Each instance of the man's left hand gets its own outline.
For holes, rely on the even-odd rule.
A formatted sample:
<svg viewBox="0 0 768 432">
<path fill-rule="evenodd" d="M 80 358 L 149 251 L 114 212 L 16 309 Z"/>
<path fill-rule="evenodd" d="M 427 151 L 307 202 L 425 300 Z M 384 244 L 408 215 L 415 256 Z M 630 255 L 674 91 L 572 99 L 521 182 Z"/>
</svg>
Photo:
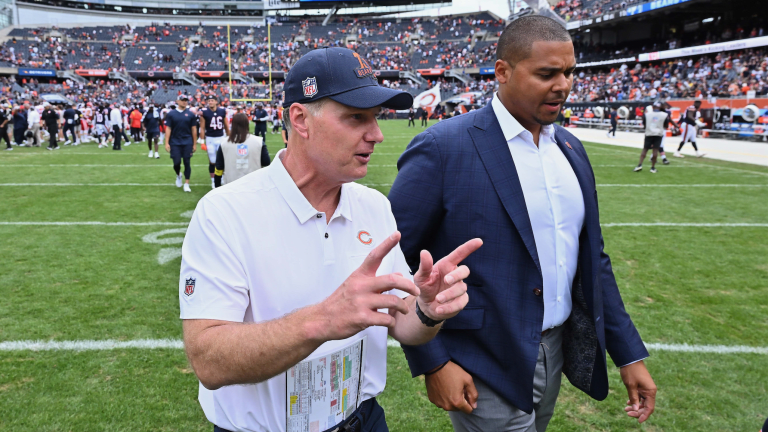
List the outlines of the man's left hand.
<svg viewBox="0 0 768 432">
<path fill-rule="evenodd" d="M 417 300 L 423 313 L 433 320 L 445 320 L 458 314 L 466 305 L 468 301 L 467 288 L 463 280 L 470 275 L 469 269 L 465 266 L 457 266 L 483 244 L 482 239 L 476 238 L 461 245 L 450 254 L 434 264 L 431 254 L 427 250 L 422 251 L 420 257 L 421 261 L 419 269 L 414 276 L 414 283 L 420 290 L 420 295 Z"/>
<path fill-rule="evenodd" d="M 627 405 L 624 409 L 628 416 L 638 419 L 638 423 L 642 423 L 649 418 L 654 411 L 657 388 L 646 367 L 643 361 L 640 361 L 620 368 L 621 377 L 627 389 L 629 398 Z"/>
</svg>

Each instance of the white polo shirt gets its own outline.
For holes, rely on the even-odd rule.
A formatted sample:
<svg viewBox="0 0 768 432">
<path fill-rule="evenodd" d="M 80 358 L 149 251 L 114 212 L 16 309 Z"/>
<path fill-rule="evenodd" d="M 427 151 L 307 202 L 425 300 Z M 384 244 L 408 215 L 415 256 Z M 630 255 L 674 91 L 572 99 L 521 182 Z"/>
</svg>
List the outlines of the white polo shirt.
<svg viewBox="0 0 768 432">
<path fill-rule="evenodd" d="M 184 242 L 179 285 L 181 319 L 211 319 L 238 322 L 261 322 L 279 318 L 297 309 L 321 302 L 337 289 L 375 246 L 397 229 L 388 199 L 379 192 L 355 183 L 343 184 L 338 207 L 327 224 L 327 215 L 314 209 L 300 191 L 281 163 L 282 150 L 270 166 L 208 193 L 198 204 L 188 228 Z M 233 431 L 286 431 L 286 377 L 284 373 L 259 384 L 227 386 L 212 392 L 199 385 L 199 400 L 208 420 L 220 427 Z M 385 387 L 388 328 L 372 326 L 354 337 L 367 336 L 359 399 L 364 401 L 380 394 Z M 408 277 L 409 269 L 398 244 L 384 259 L 377 274 L 399 272 Z M 345 345 L 345 341 L 328 341 L 312 355 L 329 352 Z M 189 279 L 194 279 L 192 293 L 187 287 Z M 397 296 L 406 297 L 405 292 L 393 291 Z"/>
</svg>

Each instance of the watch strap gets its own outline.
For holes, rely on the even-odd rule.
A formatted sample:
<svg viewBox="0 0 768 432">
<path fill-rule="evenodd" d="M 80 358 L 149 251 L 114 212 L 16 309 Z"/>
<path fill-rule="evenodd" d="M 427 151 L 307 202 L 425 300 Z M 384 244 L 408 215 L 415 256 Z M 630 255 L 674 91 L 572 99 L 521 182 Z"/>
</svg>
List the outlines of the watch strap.
<svg viewBox="0 0 768 432">
<path fill-rule="evenodd" d="M 416 314 L 422 323 L 428 327 L 434 327 L 443 322 L 445 320 L 435 320 L 430 318 L 424 314 L 419 305 L 418 300 L 416 302 Z"/>
</svg>

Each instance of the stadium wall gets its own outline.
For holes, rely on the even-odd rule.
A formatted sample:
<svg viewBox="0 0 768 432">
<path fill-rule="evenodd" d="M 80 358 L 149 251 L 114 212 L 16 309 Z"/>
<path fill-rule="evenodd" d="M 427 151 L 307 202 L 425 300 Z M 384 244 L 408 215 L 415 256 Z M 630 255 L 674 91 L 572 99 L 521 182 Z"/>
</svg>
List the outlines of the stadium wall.
<svg viewBox="0 0 768 432">
<path fill-rule="evenodd" d="M 16 26 L 46 26 L 75 27 L 105 25 L 113 24 L 118 25 L 148 25 L 159 22 L 169 22 L 173 24 L 198 24 L 201 20 L 207 25 L 222 25 L 231 24 L 244 25 L 259 24 L 264 25 L 264 16 L 228 16 L 224 17 L 206 16 L 179 16 L 160 14 L 129 14 L 117 12 L 91 11 L 44 5 L 35 5 L 23 3 L 17 3 Z M 172 7 L 172 3 L 166 3 L 163 7 Z"/>
</svg>

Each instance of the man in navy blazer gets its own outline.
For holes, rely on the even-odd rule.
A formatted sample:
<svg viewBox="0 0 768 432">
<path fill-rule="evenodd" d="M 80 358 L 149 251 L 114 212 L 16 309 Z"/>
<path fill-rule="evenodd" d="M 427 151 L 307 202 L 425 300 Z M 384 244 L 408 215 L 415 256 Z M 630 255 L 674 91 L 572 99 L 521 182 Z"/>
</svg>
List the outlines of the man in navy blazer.
<svg viewBox="0 0 768 432">
<path fill-rule="evenodd" d="M 449 412 L 455 431 L 544 431 L 553 413 L 563 372 L 572 384 L 599 401 L 608 397 L 606 349 L 621 372 L 629 397 L 625 412 L 643 423 L 654 411 L 656 387 L 644 364 L 648 353 L 622 302 L 608 255 L 604 252 L 594 175 L 586 152 L 580 141 L 562 127 L 553 125 L 569 93 L 576 63 L 569 33 L 553 20 L 539 16 L 528 16 L 512 22 L 499 39 L 495 72 L 500 87 L 491 105 L 439 123 L 415 137 L 398 162 L 399 173 L 388 196 L 402 236 L 401 247 L 411 268 L 418 268 L 420 251 L 427 249 L 437 260 L 471 238 L 482 237 L 485 246 L 466 259 L 469 303 L 461 313 L 445 322 L 438 336 L 422 346 L 403 346 L 413 376 L 424 375 L 430 400 Z"/>
</svg>

